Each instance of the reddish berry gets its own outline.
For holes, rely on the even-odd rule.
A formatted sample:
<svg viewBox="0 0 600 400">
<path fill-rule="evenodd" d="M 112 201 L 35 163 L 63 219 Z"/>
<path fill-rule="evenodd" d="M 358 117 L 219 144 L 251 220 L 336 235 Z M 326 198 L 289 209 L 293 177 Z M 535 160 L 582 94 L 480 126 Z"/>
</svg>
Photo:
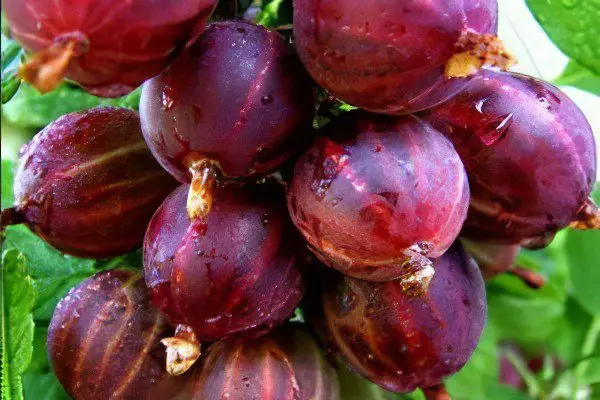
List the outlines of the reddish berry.
<svg viewBox="0 0 600 400">
<path fill-rule="evenodd" d="M 101 258 L 119 255 L 134 250 L 142 243 L 146 227 L 153 213 L 168 194 L 176 186 L 176 182 L 156 163 L 143 140 L 138 113 L 132 110 L 115 108 L 96 108 L 85 112 L 67 114 L 45 128 L 23 150 L 15 176 L 16 210 L 31 229 L 43 239 L 63 252 L 82 257 Z"/>
<path fill-rule="evenodd" d="M 430 269 L 431 262 L 427 257 L 438 257 L 444 253 L 456 238 L 465 219 L 468 206 L 469 190 L 463 165 L 450 142 L 430 126 L 414 117 L 395 118 L 352 112 L 327 126 L 326 136 L 298 160 L 288 195 L 288 208 L 295 224 L 310 244 L 315 254 L 328 265 L 357 278 L 376 281 L 396 279 L 410 271 Z"/>
</svg>

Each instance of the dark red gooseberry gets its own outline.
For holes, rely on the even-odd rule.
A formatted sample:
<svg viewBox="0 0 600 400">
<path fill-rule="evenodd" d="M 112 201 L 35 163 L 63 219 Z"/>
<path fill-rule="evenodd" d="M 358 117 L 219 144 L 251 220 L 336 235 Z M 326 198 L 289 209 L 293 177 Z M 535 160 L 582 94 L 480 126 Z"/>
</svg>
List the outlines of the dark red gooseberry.
<svg viewBox="0 0 600 400">
<path fill-rule="evenodd" d="M 194 177 L 193 189 L 206 183 L 213 175 L 207 168 L 214 168 L 229 177 L 251 177 L 270 173 L 294 153 L 300 151 L 310 137 L 314 109 L 312 84 L 291 46 L 279 34 L 249 23 L 231 21 L 212 24 L 195 44 L 161 75 L 151 80 L 144 86 L 141 103 L 142 126 L 147 143 L 162 166 L 182 183 L 189 183 Z M 200 214 L 192 211 L 192 217 Z"/>
<path fill-rule="evenodd" d="M 360 0 L 294 0 L 294 34 L 299 55 L 309 72 L 318 84 L 349 103 L 374 112 L 389 114 L 404 114 L 429 108 L 444 101 L 459 92 L 469 80 L 464 78 L 475 72 L 484 64 L 509 65 L 512 60 L 503 50 L 495 35 L 497 28 L 497 0 L 443 0 L 427 1 L 389 0 L 372 0 L 367 3 Z"/>
<path fill-rule="evenodd" d="M 214 343 L 209 349 L 203 360 L 199 375 L 194 386 L 193 400 L 218 399 L 241 400 L 253 399 L 270 400 L 339 400 L 339 389 L 336 372 L 323 356 L 322 351 L 310 335 L 301 327 L 289 324 L 257 339 L 228 339 Z"/>
<path fill-rule="evenodd" d="M 546 282 L 546 278 L 541 274 L 531 269 L 523 267 L 517 264 L 516 261 L 521 249 L 520 245 L 508 245 L 474 241 L 462 238 L 461 241 L 465 248 L 474 258 L 481 269 L 485 279 L 492 279 L 500 274 L 507 273 L 513 275 L 521 280 L 528 286 L 534 289 L 540 289 Z"/>
<path fill-rule="evenodd" d="M 451 143 L 432 127 L 414 117 L 395 118 L 358 112 L 348 114 L 327 126 L 326 136 L 298 160 L 288 195 L 288 208 L 295 224 L 310 244 L 313 251 L 322 261 L 348 275 L 361 279 L 383 281 L 395 279 L 412 270 L 431 271 L 429 257 L 439 257 L 446 251 L 458 235 L 467 213 L 469 192 L 465 170 Z"/>
<path fill-rule="evenodd" d="M 132 110 L 116 108 L 96 108 L 85 112 L 67 114 L 45 128 L 23 150 L 15 176 L 16 211 L 31 229 L 44 240 L 65 253 L 83 257 L 101 258 L 119 255 L 133 250 L 141 245 L 146 227 L 153 213 L 170 192 L 176 187 L 176 183 L 154 160 L 142 137 L 138 113 Z"/>
<path fill-rule="evenodd" d="M 57 306 L 49 327 L 47 345 L 48 355 L 56 376 L 69 395 L 78 400 L 97 399 L 174 399 L 182 388 L 183 381 L 168 375 L 165 370 L 164 348 L 160 343 L 161 337 L 172 334 L 172 330 L 162 315 L 151 307 L 143 278 L 139 273 L 127 270 L 115 270 L 99 273 L 88 279 L 72 290 Z"/>
<path fill-rule="evenodd" d="M 322 320 L 316 319 L 328 346 L 348 367 L 387 390 L 398 392 L 410 392 L 419 387 L 424 388 L 438 385 L 445 378 L 459 371 L 469 359 L 477 345 L 486 321 L 486 298 L 484 282 L 478 267 L 457 242 L 448 252 L 434 262 L 435 274 L 428 287 L 422 292 L 409 291 L 401 280 L 384 283 L 372 283 L 344 276 L 336 273 L 325 280 L 322 295 Z"/>
<path fill-rule="evenodd" d="M 185 210 L 188 186 L 182 186 L 170 195 L 154 216 L 149 226 L 144 243 L 144 265 L 146 281 L 150 289 L 154 304 L 168 315 L 174 323 L 190 326 L 200 341 L 214 341 L 231 335 L 258 336 L 267 332 L 293 314 L 305 290 L 295 251 L 300 246 L 286 212 L 282 193 L 270 185 L 240 186 L 231 184 L 215 190 L 217 202 L 206 220 L 196 219 L 190 220 Z"/>
<path fill-rule="evenodd" d="M 125 1 L 119 0 L 4 0 L 3 7 L 13 35 L 28 51 L 37 53 L 21 70 L 21 75 L 43 92 L 51 91 L 65 75 L 95 95 L 105 97 L 115 97 L 127 94 L 149 78 L 159 74 L 180 51 L 195 40 L 205 27 L 205 23 L 216 4 L 216 0 L 197 0 L 175 1 L 140 0 Z"/>
<path fill-rule="evenodd" d="M 588 198 L 596 178 L 596 160 L 595 143 L 592 130 L 584 115 L 566 95 L 552 85 L 524 75 L 485 71 L 461 94 L 433 110 L 427 119 L 451 140 L 467 168 L 472 195 L 469 213 L 463 233 L 467 237 L 480 241 L 540 247 L 548 243 L 557 231 L 576 221 L 577 225 L 600 226 L 600 215 Z"/>
</svg>

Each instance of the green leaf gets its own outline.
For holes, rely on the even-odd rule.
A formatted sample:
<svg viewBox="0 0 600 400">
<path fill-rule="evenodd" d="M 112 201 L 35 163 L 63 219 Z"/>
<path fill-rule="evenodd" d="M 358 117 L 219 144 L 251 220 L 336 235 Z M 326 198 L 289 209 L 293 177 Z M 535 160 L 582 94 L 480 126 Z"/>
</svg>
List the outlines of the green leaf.
<svg viewBox="0 0 600 400">
<path fill-rule="evenodd" d="M 14 173 L 14 162 L 7 160 L 1 159 L 1 208 L 3 209 L 8 208 L 13 206 L 14 202 L 14 193 L 13 189 Z"/>
<path fill-rule="evenodd" d="M 554 80 L 553 84 L 560 86 L 569 86 L 578 88 L 600 96 L 600 75 L 596 74 L 590 70 L 580 65 L 574 61 L 570 61 L 564 70 L 558 78 Z"/>
<path fill-rule="evenodd" d="M 269 0 L 256 20 L 256 24 L 265 26 L 266 27 L 275 27 L 292 23 L 292 7 L 290 1 L 282 0 Z"/>
<path fill-rule="evenodd" d="M 590 358 L 581 362 L 580 365 L 583 369 L 583 373 L 578 376 L 578 383 L 581 385 L 588 385 L 600 383 L 600 357 L 596 357 Z"/>
<path fill-rule="evenodd" d="M 564 237 L 560 234 L 548 249 L 537 251 L 522 250 L 516 263 L 537 271 L 547 277 L 547 283 L 542 289 L 535 290 L 528 287 L 515 277 L 506 275 L 502 275 L 491 281 L 488 285 L 488 301 L 489 319 L 497 330 L 499 340 L 509 340 L 526 347 L 535 343 L 546 341 L 555 330 L 558 323 L 564 312 L 567 299 L 568 282 L 567 278 L 568 272 L 562 257 Z"/>
<path fill-rule="evenodd" d="M 581 357 L 582 342 L 584 343 L 588 330 L 592 322 L 592 316 L 574 299 L 570 297 L 566 304 L 565 312 L 560 318 L 557 323 L 556 329 L 549 337 L 548 345 L 550 352 L 556 355 L 565 364 L 570 365 L 578 361 Z"/>
<path fill-rule="evenodd" d="M 425 400 L 422 392 L 418 390 L 410 394 L 398 394 L 386 391 L 377 385 L 358 375 L 350 371 L 342 365 L 337 370 L 340 387 L 340 399 L 347 400 L 400 400 L 404 399 L 409 400 Z"/>
<path fill-rule="evenodd" d="M 524 393 L 512 387 L 507 386 L 496 382 L 497 383 L 490 384 L 487 389 L 486 395 L 481 398 L 488 400 L 531 400 L 531 397 Z"/>
<path fill-rule="evenodd" d="M 2 268 L 0 272 L 2 283 L 0 297 L 0 301 L 2 308 L 1 330 L 2 346 L 1 372 L 2 380 L 2 400 L 12 400 L 23 399 L 22 375 L 32 359 L 34 325 L 31 312 L 35 299 L 32 279 L 26 274 L 25 260 L 15 250 L 7 250 L 2 257 Z"/>
<path fill-rule="evenodd" d="M 26 399 L 65 400 L 70 398 L 59 383 L 51 368 L 47 355 L 46 343 L 47 337 L 47 328 L 35 327 L 32 361 L 27 370 L 23 375 L 24 393 Z"/>
<path fill-rule="evenodd" d="M 3 116 L 10 122 L 20 126 L 36 128 L 42 128 L 55 120 L 61 116 L 68 113 L 85 110 L 98 106 L 119 106 L 123 99 L 104 99 L 88 94 L 77 86 L 67 83 L 63 83 L 58 88 L 47 94 L 42 95 L 28 84 L 22 84 L 19 90 L 10 102 L 3 106 Z"/>
<path fill-rule="evenodd" d="M 2 42 L 1 65 L 1 102 L 4 104 L 11 100 L 21 85 L 21 80 L 18 73 L 21 57 L 23 54 L 21 47 L 14 41 L 9 39 L 2 35 L 1 38 Z"/>
<path fill-rule="evenodd" d="M 598 26 L 600 19 L 600 0 L 527 0 L 528 5 L 535 17 L 551 39 L 562 51 L 583 66 L 593 71 L 600 75 L 600 36 L 598 32 Z"/>
<path fill-rule="evenodd" d="M 566 241 L 566 259 L 568 263 L 573 288 L 574 292 L 574 296 L 587 311 L 594 315 L 600 315 L 600 290 L 597 288 L 600 281 L 600 231 L 585 231 L 569 230 Z"/>
<path fill-rule="evenodd" d="M 460 400 L 485 399 L 491 385 L 497 384 L 498 380 L 499 360 L 498 349 L 495 331 L 496 328 L 488 325 L 484 332 L 476 350 L 469 361 L 464 368 L 455 375 L 446 381 L 447 388 L 453 400 Z"/>
</svg>

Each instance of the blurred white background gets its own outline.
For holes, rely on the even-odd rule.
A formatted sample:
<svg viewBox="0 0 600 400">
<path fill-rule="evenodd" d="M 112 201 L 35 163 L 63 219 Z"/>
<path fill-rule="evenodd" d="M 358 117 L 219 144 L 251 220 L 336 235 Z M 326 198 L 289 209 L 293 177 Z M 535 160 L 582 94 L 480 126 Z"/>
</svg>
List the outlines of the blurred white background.
<svg viewBox="0 0 600 400">
<path fill-rule="evenodd" d="M 519 62 L 512 70 L 538 77 L 551 82 L 559 76 L 567 64 L 569 59 L 552 43 L 530 12 L 524 0 L 499 0 L 500 13 L 499 34 L 507 47 L 517 58 Z M 570 96 L 584 112 L 590 123 L 595 135 L 598 149 L 600 149 L 600 97 L 576 88 L 560 86 L 562 90 Z M 599 162 L 600 164 L 600 151 L 598 151 Z M 600 181 L 600 174 L 597 179 Z"/>
</svg>

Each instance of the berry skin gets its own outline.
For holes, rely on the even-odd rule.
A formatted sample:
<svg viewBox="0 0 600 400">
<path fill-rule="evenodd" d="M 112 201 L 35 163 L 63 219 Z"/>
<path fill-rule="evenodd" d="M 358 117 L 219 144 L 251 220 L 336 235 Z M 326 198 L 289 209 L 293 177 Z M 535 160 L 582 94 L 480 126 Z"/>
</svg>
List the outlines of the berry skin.
<svg viewBox="0 0 600 400">
<path fill-rule="evenodd" d="M 175 399 L 180 390 L 183 380 L 167 375 L 164 366 L 165 360 L 164 349 L 160 342 L 161 337 L 172 332 L 164 317 L 151 307 L 142 275 L 129 270 L 114 270 L 99 273 L 83 282 L 71 291 L 57 306 L 49 327 L 47 345 L 48 354 L 53 370 L 62 386 L 75 400 L 96 399 Z"/>
<path fill-rule="evenodd" d="M 190 0 L 182 1 L 136 0 L 127 1 L 117 0 L 6 0 L 2 4 L 13 35 L 29 52 L 39 53 L 21 70 L 23 76 L 43 92 L 51 91 L 66 76 L 79 84 L 94 95 L 104 97 L 116 97 L 129 93 L 147 79 L 160 73 L 182 49 L 195 40 L 205 27 L 205 23 L 216 4 L 216 0 Z"/>
<path fill-rule="evenodd" d="M 468 81 L 468 77 L 484 64 L 510 65 L 510 59 L 503 51 L 494 35 L 497 29 L 497 0 L 440 0 L 430 1 L 394 0 L 372 0 L 367 3 L 359 0 L 294 0 L 294 34 L 299 55 L 309 72 L 318 84 L 346 102 L 373 112 L 388 114 L 405 114 L 433 107 L 458 93 Z"/>
<path fill-rule="evenodd" d="M 340 398 L 336 372 L 324 357 L 321 350 L 308 333 L 300 326 L 288 324 L 260 338 L 247 340 L 239 339 L 230 339 L 217 342 L 210 347 L 204 358 L 200 374 L 194 385 L 192 400 L 216 399 L 243 400 L 251 399 L 272 400 L 336 400 Z"/>
<path fill-rule="evenodd" d="M 184 185 L 171 194 L 156 213 L 149 225 L 144 244 L 144 263 L 145 275 L 155 306 L 169 316 L 173 323 L 190 326 L 199 341 L 212 341 L 233 335 L 250 337 L 262 335 L 284 321 L 293 313 L 304 293 L 304 284 L 298 267 L 299 261 L 295 254 L 300 245 L 282 202 L 283 194 L 270 185 L 242 186 L 233 184 L 218 188 L 215 192 L 217 202 L 206 220 L 196 219 L 190 220 L 185 210 L 186 198 L 189 187 Z"/>
<path fill-rule="evenodd" d="M 325 136 L 298 160 L 288 194 L 288 209 L 296 226 L 308 241 L 314 253 L 326 264 L 356 278 L 374 281 L 395 280 L 411 271 L 431 272 L 429 259 L 441 256 L 457 237 L 466 216 L 468 206 L 469 190 L 463 165 L 450 142 L 430 126 L 414 117 L 396 118 L 357 112 L 345 116 L 327 126 Z"/>
<path fill-rule="evenodd" d="M 530 247 L 541 247 L 550 242 L 556 232 L 573 222 L 584 224 L 600 226 L 600 216 L 588 199 L 596 177 L 595 142 L 591 128 L 584 115 L 568 97 L 554 86 L 536 79 L 519 74 L 484 71 L 464 92 L 432 111 L 426 119 L 450 139 L 463 160 L 468 173 L 471 190 L 471 204 L 463 235 L 474 240 L 506 244 L 520 244 Z"/>
<path fill-rule="evenodd" d="M 15 176 L 16 211 L 33 232 L 57 249 L 72 255 L 97 259 L 120 255 L 133 250 L 142 243 L 146 226 L 158 206 L 176 186 L 176 182 L 157 164 L 145 144 L 141 133 L 139 117 L 136 111 L 117 108 L 97 108 L 84 112 L 64 115 L 41 132 L 23 150 Z"/>
<path fill-rule="evenodd" d="M 303 143 L 309 139 L 314 111 L 312 85 L 290 45 L 278 34 L 248 23 L 232 21 L 212 24 L 195 44 L 161 75 L 149 81 L 144 87 L 141 103 L 142 126 L 147 143 L 163 167 L 182 183 L 189 183 L 193 176 L 190 169 L 195 163 L 207 159 L 212 161 L 224 175 L 231 177 L 249 177 L 268 174 L 301 148 Z"/>
<path fill-rule="evenodd" d="M 329 348 L 351 369 L 387 390 L 404 393 L 410 392 L 419 387 L 424 388 L 436 386 L 445 378 L 459 371 L 469 359 L 476 347 L 486 322 L 486 296 L 483 278 L 475 262 L 468 256 L 457 241 L 448 252 L 434 262 L 435 275 L 424 292 L 415 293 L 407 289 L 403 282 L 372 283 L 333 273 L 324 280 L 322 291 L 322 315 L 313 317 Z"/>
</svg>

